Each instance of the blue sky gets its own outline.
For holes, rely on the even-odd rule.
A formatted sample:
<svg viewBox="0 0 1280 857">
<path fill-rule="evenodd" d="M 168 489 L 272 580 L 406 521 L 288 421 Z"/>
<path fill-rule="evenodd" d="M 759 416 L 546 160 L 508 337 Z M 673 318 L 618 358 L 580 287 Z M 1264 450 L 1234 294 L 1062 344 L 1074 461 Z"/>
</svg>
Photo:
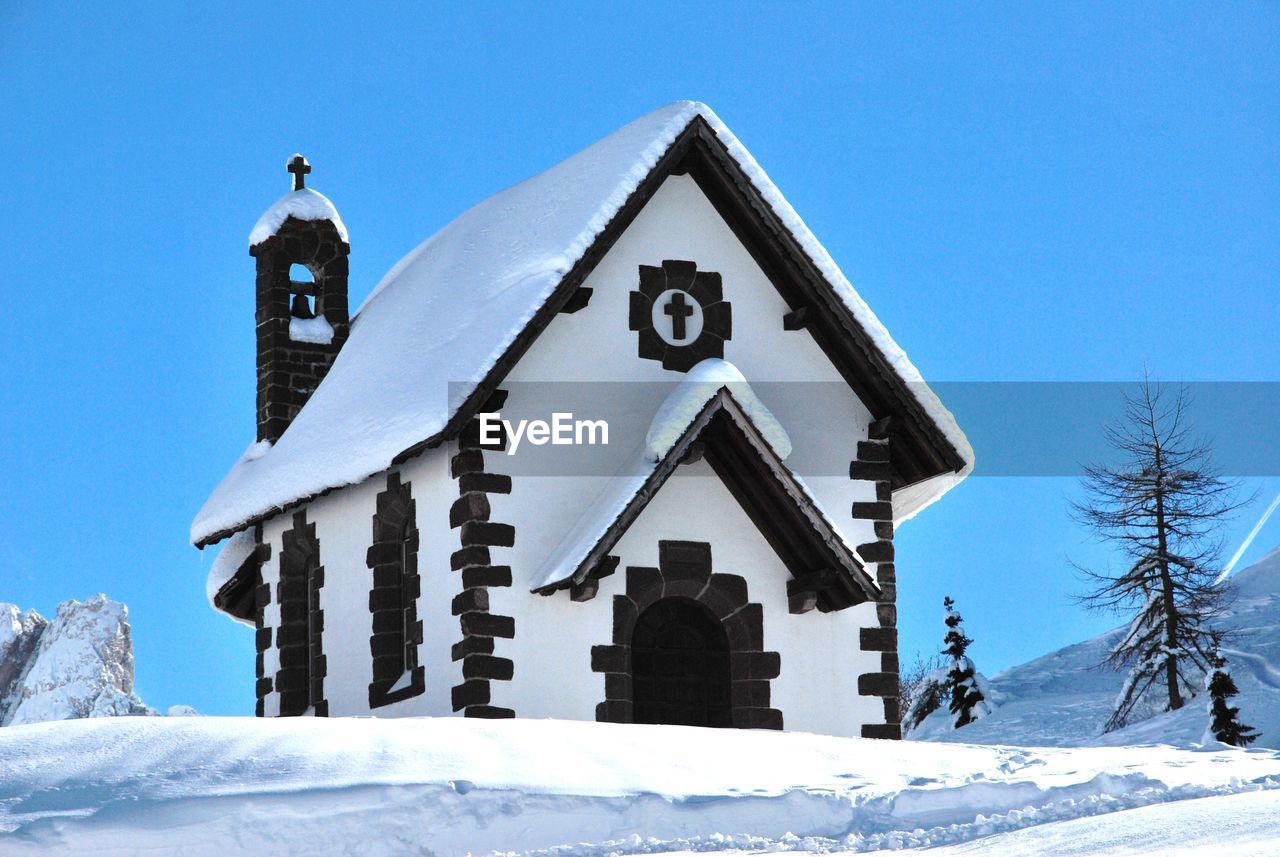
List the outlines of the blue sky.
<svg viewBox="0 0 1280 857">
<path fill-rule="evenodd" d="M 334 199 L 352 234 L 352 307 L 399 257 L 470 204 L 557 161 L 638 115 L 680 97 L 708 101 L 757 157 L 928 378 L 945 381 L 1133 380 L 1145 365 L 1162 379 L 1280 382 L 1280 160 L 1280 8 L 1272 4 L 927 5 L 588 4 L 547 6 L 312 3 L 90 6 L 41 1 L 0 4 L 0 245 L 5 261 L 0 350 L 0 599 L 52 613 L 58 601 L 103 591 L 131 605 L 140 693 L 152 706 L 186 702 L 212 714 L 252 711 L 252 633 L 211 612 L 202 593 L 208 562 L 185 541 L 194 511 L 253 434 L 253 268 L 245 238 L 260 212 L 287 187 L 282 161 L 298 149 L 315 165 L 311 183 Z M 1069 559 L 1104 560 L 1065 515 L 1072 478 L 977 477 L 900 531 L 899 572 L 904 654 L 936 643 L 944 591 L 959 600 L 981 669 L 1004 667 L 1114 624 L 1072 606 Z M 1280 542 L 1280 523 L 1271 522 L 1244 561 Z M 1226 540 L 1234 548 L 1263 504 L 1235 521 Z M 1280 479 L 1252 480 L 1272 496 Z"/>
</svg>

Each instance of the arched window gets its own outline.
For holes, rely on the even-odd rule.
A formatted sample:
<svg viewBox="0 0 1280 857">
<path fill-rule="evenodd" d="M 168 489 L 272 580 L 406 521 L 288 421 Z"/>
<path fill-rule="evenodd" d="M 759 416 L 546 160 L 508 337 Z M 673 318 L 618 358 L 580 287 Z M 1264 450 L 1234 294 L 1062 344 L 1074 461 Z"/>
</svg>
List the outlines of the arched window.
<svg viewBox="0 0 1280 857">
<path fill-rule="evenodd" d="M 277 597 L 280 608 L 280 624 L 276 632 L 279 654 L 279 667 L 274 686 L 279 693 L 279 712 L 281 716 L 298 716 L 309 712 L 319 716 L 327 716 L 327 703 L 324 697 L 325 659 L 323 653 L 323 612 L 319 601 L 324 579 L 324 570 L 320 562 L 320 552 L 314 524 L 308 524 L 304 510 L 294 515 L 293 528 L 283 534 Z"/>
<path fill-rule="evenodd" d="M 372 623 L 370 650 L 372 661 L 372 680 L 369 686 L 369 705 L 374 708 L 422 694 L 424 687 L 424 672 L 418 661 L 418 647 L 422 640 L 422 623 L 417 617 L 416 605 L 421 589 L 417 560 L 419 542 L 414 502 L 411 496 L 409 483 L 401 483 L 399 474 L 393 473 L 388 478 L 387 489 L 378 495 L 373 525 L 373 543 L 368 552 L 367 563 L 372 571 L 372 586 L 369 600 Z"/>
<path fill-rule="evenodd" d="M 304 264 L 295 263 L 290 266 L 289 273 L 291 300 L 290 313 L 292 317 L 302 319 L 310 319 L 315 317 L 318 311 L 317 303 L 318 295 L 317 286 L 313 273 Z"/>
</svg>

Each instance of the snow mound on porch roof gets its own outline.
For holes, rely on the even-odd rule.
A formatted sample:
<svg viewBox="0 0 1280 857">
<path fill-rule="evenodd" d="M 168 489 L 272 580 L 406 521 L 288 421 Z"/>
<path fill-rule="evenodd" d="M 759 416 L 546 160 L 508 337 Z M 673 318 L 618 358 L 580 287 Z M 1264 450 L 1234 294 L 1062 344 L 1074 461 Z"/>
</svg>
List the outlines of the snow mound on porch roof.
<svg viewBox="0 0 1280 857">
<path fill-rule="evenodd" d="M 708 358 L 695 365 L 678 384 L 656 413 L 646 437 L 646 451 L 652 461 L 660 461 L 674 445 L 701 411 L 706 402 L 723 389 L 727 389 L 780 459 L 788 458 L 792 449 L 790 438 L 780 423 L 750 388 L 745 378 L 734 365 L 722 359 Z"/>
<path fill-rule="evenodd" d="M 291 216 L 298 220 L 307 221 L 331 220 L 343 242 L 349 240 L 347 231 L 335 207 L 329 199 L 322 194 L 310 188 L 303 188 L 285 194 L 269 207 L 258 220 L 249 236 L 249 244 L 252 248 L 276 234 L 286 220 Z"/>
<path fill-rule="evenodd" d="M 492 368 L 685 127 L 699 115 L 709 124 L 756 188 L 790 230 L 893 368 L 971 467 L 973 453 L 958 426 L 835 263 L 740 142 L 706 105 L 682 100 L 647 114 L 549 169 L 480 202 L 426 240 L 392 268 L 357 312 L 348 340 L 322 384 L 270 452 L 256 461 L 240 460 L 211 495 L 191 525 L 192 542 L 204 543 L 297 501 L 343 485 L 356 483 L 388 467 L 398 453 L 438 433 Z"/>
</svg>

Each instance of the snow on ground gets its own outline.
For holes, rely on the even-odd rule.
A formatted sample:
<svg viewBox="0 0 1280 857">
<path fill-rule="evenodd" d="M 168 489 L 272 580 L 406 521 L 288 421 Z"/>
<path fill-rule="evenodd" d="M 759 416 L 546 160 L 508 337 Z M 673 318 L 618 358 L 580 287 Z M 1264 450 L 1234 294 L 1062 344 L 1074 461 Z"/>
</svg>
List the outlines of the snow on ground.
<svg viewBox="0 0 1280 857">
<path fill-rule="evenodd" d="M 232 854 L 555 854 L 559 857 L 743 849 L 834 851 L 955 845 L 1010 831 L 1039 848 L 1030 827 L 1178 800 L 1237 794 L 1265 802 L 1253 792 L 1280 788 L 1280 756 L 1270 750 L 1187 751 L 1163 747 L 1027 749 L 832 738 L 805 734 L 533 720 L 314 718 L 115 718 L 34 725 L 0 730 L 0 854 L 173 854 L 226 856 Z M 1240 799 L 1242 818 L 1264 806 Z M 1274 823 L 1253 833 L 1275 840 Z M 1122 821 L 1098 829 L 1128 829 Z"/>
<path fill-rule="evenodd" d="M 1161 855 L 1165 857 L 1185 857 L 1211 854 L 1215 857 L 1273 857 L 1280 848 L 1280 791 L 1269 790 L 1159 804 L 1117 814 L 1107 813 L 992 835 L 958 845 L 928 849 L 929 857 L 962 857 L 966 855 L 1009 857 L 1083 857 L 1087 855 Z M 798 840 L 763 845 L 774 852 L 819 849 L 822 843 Z M 686 850 L 664 853 L 659 857 L 687 857 L 702 852 Z M 749 853 L 741 850 L 722 852 L 726 855 Z"/>
<path fill-rule="evenodd" d="M 1199 695 L 1179 711 L 1155 716 L 1104 736 L 1099 734 L 1124 679 L 1124 672 L 1097 667 L 1124 629 L 1116 629 L 1087 641 L 1069 646 L 990 677 L 1000 703 L 993 715 L 956 731 L 951 729 L 946 711 L 930 716 L 910 737 L 915 740 L 1048 746 L 1110 746 L 1157 743 L 1184 745 L 1200 741 L 1208 721 L 1206 696 Z M 1240 707 L 1241 720 L 1262 732 L 1258 746 L 1280 749 L 1280 551 L 1278 547 L 1253 565 L 1236 573 L 1228 582 L 1231 605 L 1218 624 L 1230 633 L 1223 650 L 1241 693 L 1230 702 Z"/>
</svg>

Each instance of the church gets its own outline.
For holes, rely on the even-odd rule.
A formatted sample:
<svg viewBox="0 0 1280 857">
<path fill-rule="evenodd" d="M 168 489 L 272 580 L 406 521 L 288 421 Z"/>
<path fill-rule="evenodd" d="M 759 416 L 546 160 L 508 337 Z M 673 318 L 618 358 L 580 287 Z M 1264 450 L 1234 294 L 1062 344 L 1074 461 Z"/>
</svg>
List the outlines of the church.
<svg viewBox="0 0 1280 857">
<path fill-rule="evenodd" d="M 297 154 L 287 164 L 294 188 L 263 213 L 248 239 L 256 267 L 257 433 L 192 522 L 191 541 L 200 548 L 222 543 L 206 584 L 213 606 L 256 629 L 257 715 L 522 717 L 797 730 L 840 736 L 899 738 L 895 531 L 972 471 L 974 455 L 956 421 L 752 156 L 707 105 L 680 101 L 645 115 L 549 169 L 475 204 L 391 268 L 356 313 L 348 309 L 349 234 L 332 201 L 305 184 L 311 166 Z"/>
</svg>

